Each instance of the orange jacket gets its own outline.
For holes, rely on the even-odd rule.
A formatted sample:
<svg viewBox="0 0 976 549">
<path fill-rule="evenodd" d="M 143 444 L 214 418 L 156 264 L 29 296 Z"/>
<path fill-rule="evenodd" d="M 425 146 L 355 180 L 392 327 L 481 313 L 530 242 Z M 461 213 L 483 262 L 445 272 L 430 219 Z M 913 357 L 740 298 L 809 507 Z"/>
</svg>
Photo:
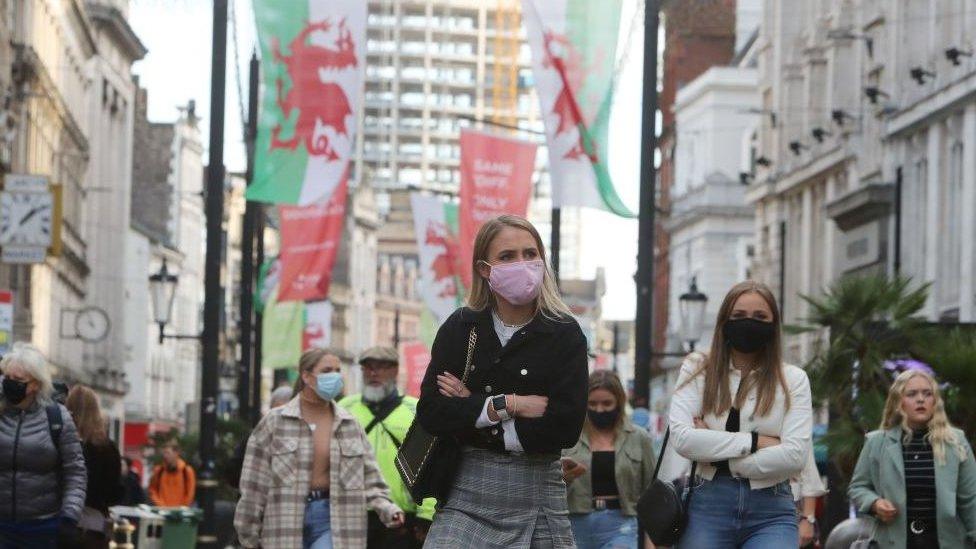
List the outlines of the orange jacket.
<svg viewBox="0 0 976 549">
<path fill-rule="evenodd" d="M 155 466 L 149 485 L 149 495 L 152 502 L 155 506 L 168 507 L 187 506 L 191 505 L 195 497 L 195 472 L 191 466 L 180 459 L 174 470 L 168 470 L 164 464 Z"/>
</svg>

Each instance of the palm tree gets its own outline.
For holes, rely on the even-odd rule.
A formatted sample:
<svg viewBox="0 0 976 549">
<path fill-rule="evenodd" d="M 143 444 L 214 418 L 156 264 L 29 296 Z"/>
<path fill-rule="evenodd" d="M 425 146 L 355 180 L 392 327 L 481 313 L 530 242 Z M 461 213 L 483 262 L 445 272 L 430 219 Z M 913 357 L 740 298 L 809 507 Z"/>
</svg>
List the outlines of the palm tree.
<svg viewBox="0 0 976 549">
<path fill-rule="evenodd" d="M 925 303 L 928 293 L 928 284 L 915 286 L 907 277 L 870 276 L 841 278 L 834 282 L 821 297 L 801 296 L 811 307 L 807 325 L 794 330 L 801 332 L 817 332 L 825 336 L 807 367 L 815 403 L 825 403 L 829 413 L 829 428 L 824 440 L 842 486 L 832 486 L 832 490 L 842 490 L 849 480 L 867 432 L 879 428 L 885 399 L 891 382 L 891 374 L 883 367 L 886 360 L 908 356 L 910 350 L 916 347 L 925 333 L 925 320 L 918 315 Z"/>
<path fill-rule="evenodd" d="M 916 347 L 914 354 L 933 368 L 944 388 L 943 394 L 946 406 L 946 411 L 951 421 L 966 433 L 971 443 L 976 442 L 976 406 L 966 399 L 976 395 L 976 331 L 958 327 L 947 332 L 936 326 L 927 331 L 925 339 Z"/>
</svg>

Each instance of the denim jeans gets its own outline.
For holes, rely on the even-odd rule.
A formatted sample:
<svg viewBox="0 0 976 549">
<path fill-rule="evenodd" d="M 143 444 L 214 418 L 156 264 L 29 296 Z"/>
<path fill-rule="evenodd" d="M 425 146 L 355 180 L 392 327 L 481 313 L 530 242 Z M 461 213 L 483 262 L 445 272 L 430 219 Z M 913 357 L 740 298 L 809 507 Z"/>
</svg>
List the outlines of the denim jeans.
<svg viewBox="0 0 976 549">
<path fill-rule="evenodd" d="M 55 549 L 57 545 L 59 522 L 59 518 L 55 517 L 48 519 L 42 519 L 17 522 L 0 522 L 0 549 L 20 549 L 24 548 L 37 549 Z"/>
<path fill-rule="evenodd" d="M 688 514 L 688 522 L 684 533 L 678 544 L 679 549 L 743 549 L 796 548 L 799 543 L 798 527 L 795 508 L 789 482 L 785 481 L 770 488 L 752 490 L 748 480 L 718 474 L 712 481 L 703 481 L 693 489 Z"/>
<path fill-rule="evenodd" d="M 332 541 L 330 511 L 330 503 L 328 499 L 319 499 L 307 503 L 305 509 L 304 520 L 303 543 L 304 549 L 333 549 Z"/>
<path fill-rule="evenodd" d="M 596 510 L 586 514 L 570 514 L 570 520 L 577 547 L 581 549 L 637 549 L 637 518 L 623 515 L 619 509 L 605 509 L 603 510 Z"/>
</svg>

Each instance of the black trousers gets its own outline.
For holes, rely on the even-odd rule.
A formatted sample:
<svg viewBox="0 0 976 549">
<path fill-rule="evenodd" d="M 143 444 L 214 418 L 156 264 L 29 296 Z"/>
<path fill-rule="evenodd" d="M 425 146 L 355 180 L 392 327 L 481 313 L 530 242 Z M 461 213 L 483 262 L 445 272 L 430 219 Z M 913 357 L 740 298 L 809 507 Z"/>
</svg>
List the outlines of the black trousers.
<svg viewBox="0 0 976 549">
<path fill-rule="evenodd" d="M 430 525 L 429 521 L 418 519 L 414 514 L 407 514 L 404 526 L 396 529 L 390 529 L 385 526 L 375 511 L 368 511 L 367 549 L 422 549 L 426 532 Z"/>
</svg>

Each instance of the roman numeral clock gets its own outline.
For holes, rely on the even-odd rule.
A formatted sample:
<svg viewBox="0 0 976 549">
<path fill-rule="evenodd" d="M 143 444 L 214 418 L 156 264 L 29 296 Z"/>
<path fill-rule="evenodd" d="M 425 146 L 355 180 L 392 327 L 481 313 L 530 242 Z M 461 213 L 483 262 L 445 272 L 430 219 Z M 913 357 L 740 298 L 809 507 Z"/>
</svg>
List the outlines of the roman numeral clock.
<svg viewBox="0 0 976 549">
<path fill-rule="evenodd" d="M 53 236 L 56 229 L 56 200 L 46 178 L 34 176 L 15 176 L 7 175 L 5 182 L 4 189 L 0 196 L 0 245 L 3 263 L 36 263 L 43 262 L 54 240 Z"/>
</svg>

